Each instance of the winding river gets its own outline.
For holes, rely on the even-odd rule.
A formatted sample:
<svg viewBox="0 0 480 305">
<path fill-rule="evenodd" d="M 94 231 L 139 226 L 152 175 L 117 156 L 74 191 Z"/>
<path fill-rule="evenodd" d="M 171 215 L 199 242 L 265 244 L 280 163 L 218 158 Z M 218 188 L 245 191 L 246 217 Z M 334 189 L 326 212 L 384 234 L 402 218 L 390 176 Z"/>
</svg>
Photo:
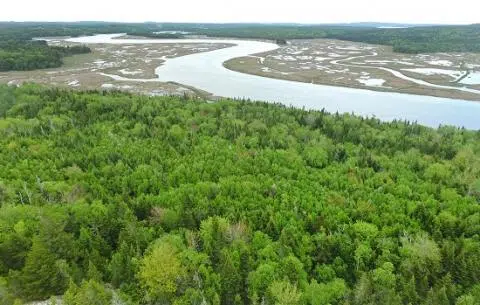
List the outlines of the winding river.
<svg viewBox="0 0 480 305">
<path fill-rule="evenodd" d="M 360 89 L 320 85 L 268 78 L 232 71 L 225 68 L 222 63 L 230 59 L 274 50 L 278 48 L 277 44 L 255 41 L 224 39 L 176 39 L 172 40 L 146 39 L 112 39 L 122 34 L 108 34 L 68 39 L 68 41 L 90 44 L 98 43 L 127 44 L 161 43 L 165 44 L 220 43 L 234 44 L 232 47 L 169 59 L 161 66 L 156 69 L 157 79 L 131 79 L 113 75 L 108 75 L 117 80 L 132 81 L 164 82 L 172 81 L 201 89 L 219 96 L 276 102 L 307 109 L 325 110 L 331 112 L 348 113 L 377 118 L 387 121 L 398 119 L 414 121 L 427 126 L 436 127 L 440 125 L 452 125 L 476 130 L 480 130 L 480 103 L 468 101 L 398 93 L 382 92 Z"/>
</svg>

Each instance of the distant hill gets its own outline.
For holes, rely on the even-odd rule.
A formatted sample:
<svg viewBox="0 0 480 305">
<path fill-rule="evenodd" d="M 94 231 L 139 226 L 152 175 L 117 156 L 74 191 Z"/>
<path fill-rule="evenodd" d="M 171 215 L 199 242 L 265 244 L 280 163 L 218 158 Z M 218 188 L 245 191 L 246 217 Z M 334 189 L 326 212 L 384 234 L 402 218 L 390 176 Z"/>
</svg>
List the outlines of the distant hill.
<svg viewBox="0 0 480 305">
<path fill-rule="evenodd" d="M 355 23 L 341 23 L 327 24 L 323 24 L 321 25 L 342 26 L 357 27 L 378 28 L 406 28 L 422 26 L 436 26 L 440 24 L 420 24 L 398 23 L 390 23 L 368 22 L 357 22 Z"/>
</svg>

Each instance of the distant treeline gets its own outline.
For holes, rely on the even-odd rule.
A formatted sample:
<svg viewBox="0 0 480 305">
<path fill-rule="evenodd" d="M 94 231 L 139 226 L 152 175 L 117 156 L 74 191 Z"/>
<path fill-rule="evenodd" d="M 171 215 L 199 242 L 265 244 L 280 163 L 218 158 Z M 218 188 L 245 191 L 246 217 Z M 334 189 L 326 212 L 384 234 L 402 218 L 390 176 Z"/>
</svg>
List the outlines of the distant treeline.
<svg viewBox="0 0 480 305">
<path fill-rule="evenodd" d="M 63 56 L 81 53 L 90 52 L 87 47 L 61 49 L 48 46 L 45 42 L 34 41 L 30 39 L 37 37 L 60 36 L 73 36 L 114 33 L 122 33 L 153 38 L 168 39 L 183 38 L 183 34 L 175 33 L 162 33 L 162 31 L 172 31 L 187 32 L 198 35 L 205 35 L 213 37 L 226 37 L 268 39 L 278 41 L 284 41 L 294 39 L 304 39 L 327 38 L 392 46 L 394 51 L 405 53 L 460 52 L 480 52 L 480 25 L 456 26 L 422 26 L 406 28 L 380 28 L 364 26 L 303 25 L 227 24 L 191 24 L 157 23 L 115 23 L 93 22 L 63 23 L 38 23 L 34 22 L 20 23 L 5 22 L 0 24 L 0 71 L 17 70 L 28 70 L 61 66 Z"/>
<path fill-rule="evenodd" d="M 129 35 L 163 38 L 180 38 L 184 36 L 176 33 L 161 33 L 164 27 L 162 24 L 150 23 L 115 23 L 93 22 L 59 23 L 49 23 L 27 22 L 23 23 L 5 22 L 0 22 L 0 41 L 11 40 L 29 40 L 40 37 L 57 37 L 66 36 L 75 37 L 98 34 L 125 33 Z"/>
<path fill-rule="evenodd" d="M 51 23 L 37 22 L 26 22 L 22 23 L 8 22 L 0 22 L 0 39 L 3 41 L 6 37 L 11 39 L 26 40 L 36 37 L 48 37 L 67 36 L 76 37 L 85 35 L 117 33 L 124 33 L 136 35 L 143 33 L 151 33 L 155 31 L 160 31 L 161 26 L 157 24 L 143 23 L 136 24 L 118 23 L 90 22 L 60 23 L 50 22 Z"/>
<path fill-rule="evenodd" d="M 125 31 L 124 32 L 129 35 L 136 36 L 140 36 L 149 38 L 164 39 L 179 39 L 184 38 L 184 35 L 179 33 L 171 32 L 164 32 L 153 29 L 149 27 L 147 28 L 138 28 L 134 27 Z"/>
<path fill-rule="evenodd" d="M 21 23 L 0 23 L 0 71 L 23 70 L 29 70 L 58 67 L 62 65 L 63 61 L 63 57 L 77 54 L 88 53 L 92 51 L 86 46 L 73 46 L 67 47 L 53 46 L 49 46 L 46 41 L 32 40 L 34 37 L 61 36 L 74 35 L 77 30 L 68 31 L 59 27 L 50 27 L 48 24 L 44 27 Z"/>
<path fill-rule="evenodd" d="M 56 37 L 65 36 L 76 37 L 86 35 L 117 33 L 163 39 L 174 39 L 183 38 L 183 35 L 175 33 L 158 33 L 161 29 L 161 25 L 146 23 L 136 24 L 89 22 L 67 23 L 41 23 L 31 22 L 21 23 L 5 22 L 0 24 L 0 71 L 21 70 L 29 70 L 58 67 L 62 65 L 62 61 L 63 57 L 71 55 L 92 52 L 89 48 L 84 46 L 64 47 L 56 47 L 48 46 L 45 41 L 32 41 L 32 38 L 45 37 Z"/>
<path fill-rule="evenodd" d="M 480 52 L 480 25 L 456 26 L 424 26 L 405 28 L 386 28 L 339 26 L 333 26 L 267 25 L 199 25 L 195 26 L 186 24 L 180 25 L 169 25 L 171 30 L 182 30 L 215 37 L 226 37 L 249 38 L 280 40 L 325 38 L 392 46 L 395 52 L 408 53 L 458 52 Z"/>
<path fill-rule="evenodd" d="M 135 35 L 147 36 L 161 38 L 177 38 L 176 35 L 168 34 L 153 34 L 154 29 L 158 31 L 158 27 L 150 26 L 146 24 L 126 24 L 94 23 L 87 22 L 75 23 L 9 23 L 0 23 L 0 71 L 23 70 L 31 70 L 58 67 L 62 65 L 64 57 L 76 54 L 88 53 L 92 51 L 87 46 L 76 46 L 66 47 L 50 46 L 44 41 L 32 40 L 32 38 L 66 36 L 76 37 L 84 35 L 91 35 L 101 33 L 124 33 Z"/>
<path fill-rule="evenodd" d="M 44 41 L 33 41 L 11 40 L 4 42 L 0 42 L 0 71 L 23 70 L 31 70 L 57 67 L 61 66 L 63 62 L 63 57 L 78 54 L 88 53 L 92 51 L 87 46 L 69 46 L 65 47 L 55 46 L 50 46 Z"/>
<path fill-rule="evenodd" d="M 343 30 L 344 29 L 337 29 L 330 32 L 326 37 L 344 40 L 392 46 L 395 52 L 408 53 L 458 52 L 480 52 L 480 25 L 472 25 L 468 26 L 440 26 L 420 27 L 397 29 L 363 29 L 359 28 Z"/>
</svg>

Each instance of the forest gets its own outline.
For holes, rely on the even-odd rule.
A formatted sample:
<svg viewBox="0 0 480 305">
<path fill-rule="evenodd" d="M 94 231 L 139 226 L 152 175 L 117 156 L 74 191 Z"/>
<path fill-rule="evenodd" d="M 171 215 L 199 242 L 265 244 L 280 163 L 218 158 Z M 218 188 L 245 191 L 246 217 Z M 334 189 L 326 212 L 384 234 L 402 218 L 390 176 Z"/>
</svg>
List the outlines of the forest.
<svg viewBox="0 0 480 305">
<path fill-rule="evenodd" d="M 480 52 L 480 24 L 468 26 L 438 26 L 418 27 L 398 29 L 357 29 L 353 31 L 347 31 L 342 29 L 333 31 L 327 35 L 327 37 L 337 39 L 375 44 L 388 45 L 393 47 L 393 51 L 401 53 L 415 53 L 456 52 Z"/>
<path fill-rule="evenodd" d="M 86 35 L 117 33 L 161 39 L 176 39 L 183 38 L 183 35 L 172 33 L 161 33 L 161 26 L 156 24 L 148 23 L 133 24 L 125 23 L 84 22 L 68 23 L 57 23 L 53 22 L 49 23 L 33 22 L 18 23 L 12 22 L 0 22 L 0 71 L 25 70 L 30 70 L 59 67 L 63 64 L 62 57 L 78 54 L 90 53 L 92 51 L 88 47 L 84 46 L 58 47 L 49 46 L 45 41 L 37 40 L 32 40 L 33 38 L 50 37 L 64 37 L 68 36 L 75 37 Z"/>
<path fill-rule="evenodd" d="M 245 100 L 221 100 L 214 102 L 184 97 L 150 97 L 118 92 L 84 92 L 26 84 L 20 87 L 0 86 L 0 305 L 19 305 L 34 300 L 44 300 L 62 295 L 64 305 L 109 305 L 113 303 L 131 305 L 181 304 L 224 305 L 474 305 L 480 303 L 480 132 L 444 126 L 434 129 L 403 121 L 381 122 L 377 119 L 297 109 L 279 105 Z"/>
<path fill-rule="evenodd" d="M 85 46 L 69 46 L 65 47 L 55 46 L 49 46 L 46 41 L 30 40 L 31 41 L 13 40 L 9 40 L 7 41 L 0 41 L 0 71 L 9 71 L 13 70 L 20 71 L 60 67 L 63 63 L 63 58 L 70 55 L 90 53 L 91 49 Z"/>
<path fill-rule="evenodd" d="M 19 23 L 11 22 L 0 22 L 0 71 L 23 70 L 29 70 L 60 67 L 63 63 L 63 57 L 78 54 L 82 54 L 92 52 L 87 46 L 57 47 L 49 46 L 45 41 L 35 40 L 31 40 L 34 38 L 47 37 L 56 37 L 67 36 L 76 37 L 84 35 L 89 35 L 107 33 L 120 33 L 124 32 L 133 35 L 149 36 L 155 38 L 181 38 L 176 35 L 166 35 L 152 33 L 159 28 L 155 25 L 143 24 L 109 23 L 97 22 L 61 23 L 52 22 L 50 23 L 32 22 Z"/>
</svg>

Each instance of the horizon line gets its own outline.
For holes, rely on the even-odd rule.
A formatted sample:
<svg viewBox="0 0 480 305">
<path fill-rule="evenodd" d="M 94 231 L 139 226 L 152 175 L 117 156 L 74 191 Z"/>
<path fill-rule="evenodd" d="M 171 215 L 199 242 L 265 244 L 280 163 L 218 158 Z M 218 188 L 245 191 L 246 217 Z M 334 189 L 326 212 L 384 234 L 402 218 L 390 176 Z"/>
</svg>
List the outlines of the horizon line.
<svg viewBox="0 0 480 305">
<path fill-rule="evenodd" d="M 24 20 L 20 21 L 16 20 L 0 20 L 0 23 L 88 23 L 113 23 L 136 24 L 152 23 L 161 24 L 216 24 L 220 25 L 225 24 L 233 25 L 237 24 L 242 25 L 248 24 L 259 25 L 339 25 L 362 24 L 380 24 L 395 25 L 430 26 L 452 26 L 459 25 L 463 26 L 480 24 L 480 22 L 470 23 L 423 23 L 401 22 L 364 21 L 356 21 L 334 22 L 315 23 L 313 22 L 286 22 L 277 21 L 273 22 L 251 21 L 220 22 L 208 21 L 194 21 L 196 22 L 188 21 L 151 21 L 147 20 L 143 21 L 117 21 L 95 20 L 72 20 L 68 21 L 56 20 Z"/>
</svg>

